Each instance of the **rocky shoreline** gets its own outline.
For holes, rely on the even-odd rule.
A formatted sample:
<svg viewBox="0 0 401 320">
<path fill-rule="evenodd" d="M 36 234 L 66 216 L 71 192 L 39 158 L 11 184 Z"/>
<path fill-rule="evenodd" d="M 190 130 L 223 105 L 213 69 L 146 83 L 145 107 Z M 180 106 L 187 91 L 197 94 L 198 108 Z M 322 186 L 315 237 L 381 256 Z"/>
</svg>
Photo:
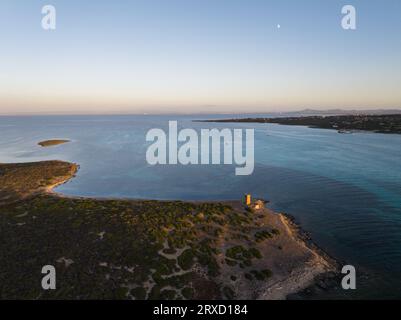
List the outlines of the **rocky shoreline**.
<svg viewBox="0 0 401 320">
<path fill-rule="evenodd" d="M 280 213 L 286 217 L 287 221 L 296 232 L 300 240 L 307 246 L 316 252 L 331 264 L 332 270 L 323 273 L 315 277 L 312 283 L 299 291 L 288 295 L 287 299 L 291 300 L 308 299 L 315 299 L 319 297 L 319 292 L 339 289 L 342 277 L 341 272 L 341 266 L 345 264 L 344 262 L 337 259 L 330 255 L 315 243 L 308 232 L 302 229 L 301 225 L 297 223 L 295 217 L 286 213 Z"/>
</svg>

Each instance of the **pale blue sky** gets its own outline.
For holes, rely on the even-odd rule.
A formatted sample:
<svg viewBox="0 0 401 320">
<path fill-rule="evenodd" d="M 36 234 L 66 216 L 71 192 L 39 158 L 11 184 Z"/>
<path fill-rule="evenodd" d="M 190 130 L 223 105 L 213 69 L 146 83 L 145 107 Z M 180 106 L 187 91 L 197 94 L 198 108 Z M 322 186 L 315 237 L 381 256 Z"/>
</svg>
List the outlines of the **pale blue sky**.
<svg viewBox="0 0 401 320">
<path fill-rule="evenodd" d="M 191 0 L 91 1 L 59 0 L 50 1 L 0 0 L 0 113 L 107 113 L 130 112 L 134 113 L 175 112 L 243 112 L 283 111 L 307 108 L 325 109 L 330 108 L 401 108 L 401 0 L 364 0 L 360 1 L 314 0 Z M 41 27 L 41 7 L 46 4 L 53 4 L 57 10 L 57 30 L 45 32 Z M 346 31 L 341 28 L 341 7 L 346 4 L 353 4 L 357 11 L 357 31 Z"/>
</svg>

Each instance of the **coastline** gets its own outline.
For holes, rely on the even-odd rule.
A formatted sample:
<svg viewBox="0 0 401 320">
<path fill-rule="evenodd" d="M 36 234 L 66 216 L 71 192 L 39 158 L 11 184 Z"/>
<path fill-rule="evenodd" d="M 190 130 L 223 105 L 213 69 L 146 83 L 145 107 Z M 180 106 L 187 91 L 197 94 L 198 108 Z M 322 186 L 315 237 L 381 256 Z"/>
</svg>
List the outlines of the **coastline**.
<svg viewBox="0 0 401 320">
<path fill-rule="evenodd" d="M 325 290 L 335 287 L 339 275 L 340 265 L 339 261 L 320 248 L 310 237 L 306 231 L 302 229 L 301 225 L 296 223 L 294 217 L 285 213 L 279 213 L 284 224 L 289 228 L 296 239 L 306 247 L 312 251 L 315 257 L 313 260 L 312 264 L 299 269 L 299 273 L 295 272 L 294 276 L 281 283 L 280 286 L 289 289 L 285 290 L 286 294 L 281 296 L 275 292 L 274 287 L 268 289 L 266 296 L 273 299 L 282 298 L 288 299 L 290 295 L 301 294 L 308 291 L 312 287 L 317 286 L 324 287 Z M 296 287 L 296 291 L 292 289 Z"/>
<path fill-rule="evenodd" d="M 249 281 L 250 273 L 243 271 L 244 267 L 238 260 L 239 266 L 227 266 L 227 257 L 220 253 L 216 255 L 217 266 L 221 269 L 220 275 L 214 275 L 213 281 L 225 288 L 231 286 L 234 293 L 232 299 L 258 299 L 269 300 L 286 299 L 288 295 L 300 292 L 313 284 L 316 277 L 337 271 L 336 262 L 306 238 L 303 230 L 288 215 L 277 213 L 270 209 L 265 208 L 253 214 L 250 225 L 243 228 L 250 233 L 267 228 L 279 232 L 276 236 L 269 235 L 269 239 L 256 246 L 264 258 L 252 259 L 254 280 Z M 70 197 L 53 191 L 57 186 L 66 183 L 76 175 L 80 165 L 56 161 L 43 163 L 47 164 L 68 165 L 67 171 L 52 181 L 44 188 L 40 188 L 21 198 L 22 202 L 27 197 L 34 197 L 41 194 L 49 196 L 55 200 L 76 200 L 89 201 L 95 205 L 111 202 L 125 202 L 140 205 L 151 203 L 161 206 L 167 206 L 174 204 L 190 205 L 191 201 L 162 201 L 131 199 L 110 199 L 75 197 Z M 228 240 L 234 233 L 230 230 L 223 230 L 224 236 L 219 235 L 216 239 L 216 248 L 226 250 L 235 245 L 239 247 L 250 241 L 234 239 Z M 200 206 L 212 205 L 216 206 L 231 207 L 238 212 L 243 212 L 243 207 L 240 201 L 217 201 L 213 202 L 203 201 L 196 204 Z M 271 274 L 268 281 L 256 281 L 258 274 L 257 269 L 268 270 Z M 208 271 L 203 267 L 199 268 L 195 263 L 189 270 L 200 271 L 201 274 Z M 240 276 L 233 283 L 232 276 L 238 273 L 244 273 L 244 277 Z M 205 224 L 203 228 L 211 228 L 211 224 Z M 230 298 L 231 294 L 227 294 L 225 298 Z M 205 277 L 210 281 L 210 275 Z M 216 292 L 215 298 L 219 297 Z"/>
<path fill-rule="evenodd" d="M 339 134 L 349 134 L 353 132 L 368 132 L 386 134 L 401 134 L 401 114 L 392 114 L 362 115 L 356 114 L 354 115 L 348 115 L 324 116 L 320 115 L 316 116 L 299 116 L 289 117 L 267 118 L 245 118 L 227 119 L 205 120 L 197 120 L 194 122 L 238 123 L 257 123 L 266 124 L 271 123 L 283 125 L 306 126 L 312 128 L 336 130 Z"/>
</svg>

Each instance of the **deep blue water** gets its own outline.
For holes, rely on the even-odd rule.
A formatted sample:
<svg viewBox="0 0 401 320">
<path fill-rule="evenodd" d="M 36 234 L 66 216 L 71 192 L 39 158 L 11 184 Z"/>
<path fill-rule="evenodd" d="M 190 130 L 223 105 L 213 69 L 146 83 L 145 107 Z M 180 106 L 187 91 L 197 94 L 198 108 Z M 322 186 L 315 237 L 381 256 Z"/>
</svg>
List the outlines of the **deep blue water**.
<svg viewBox="0 0 401 320">
<path fill-rule="evenodd" d="M 192 119 L 227 118 L 232 116 L 200 116 L 98 116 L 0 117 L 0 162 L 23 162 L 54 159 L 77 162 L 81 167 L 77 177 L 56 190 L 71 195 L 111 197 L 125 197 L 163 199 L 240 199 L 245 192 L 270 200 L 272 208 L 293 215 L 305 230 L 309 231 L 317 244 L 334 256 L 356 266 L 359 274 L 356 292 L 327 293 L 327 297 L 390 298 L 401 298 L 401 135 L 388 135 L 369 133 L 339 134 L 335 131 L 269 124 L 241 124 L 193 123 Z M 255 128 L 255 170 L 252 176 L 235 176 L 234 167 L 221 165 L 195 166 L 150 166 L 146 163 L 145 154 L 148 144 L 145 140 L 146 132 L 151 128 L 167 128 L 168 120 L 178 120 L 181 128 Z M 36 145 L 40 140 L 68 137 L 73 142 L 51 148 L 42 148 Z"/>
</svg>

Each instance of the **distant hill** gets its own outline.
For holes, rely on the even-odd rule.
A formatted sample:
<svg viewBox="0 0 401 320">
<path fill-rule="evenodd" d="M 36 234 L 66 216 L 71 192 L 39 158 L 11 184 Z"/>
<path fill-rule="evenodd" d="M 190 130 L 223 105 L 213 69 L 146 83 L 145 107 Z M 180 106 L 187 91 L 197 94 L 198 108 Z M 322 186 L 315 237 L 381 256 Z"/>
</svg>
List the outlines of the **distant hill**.
<svg viewBox="0 0 401 320">
<path fill-rule="evenodd" d="M 318 115 L 346 115 L 388 115 L 401 114 L 401 109 L 384 109 L 362 110 L 355 110 L 335 109 L 321 110 L 307 109 L 302 110 L 290 112 L 285 112 L 285 115 L 303 116 Z"/>
</svg>

